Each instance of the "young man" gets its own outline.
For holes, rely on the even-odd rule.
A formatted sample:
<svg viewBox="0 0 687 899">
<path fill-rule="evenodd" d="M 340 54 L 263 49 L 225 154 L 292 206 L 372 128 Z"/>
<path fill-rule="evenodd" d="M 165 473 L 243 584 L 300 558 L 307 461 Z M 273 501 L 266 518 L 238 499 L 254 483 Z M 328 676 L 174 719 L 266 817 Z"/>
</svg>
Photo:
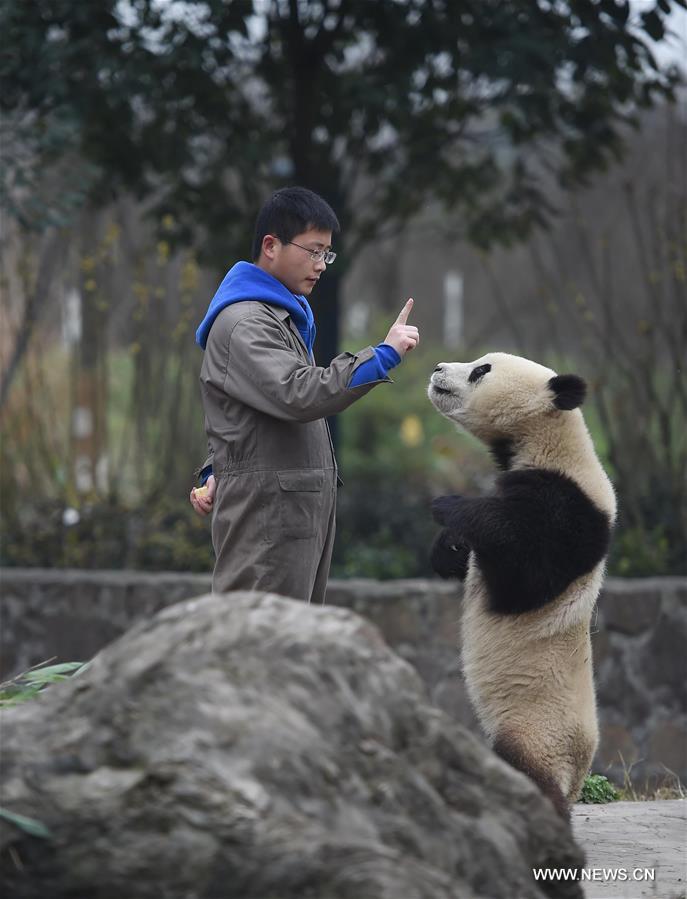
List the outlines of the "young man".
<svg viewBox="0 0 687 899">
<path fill-rule="evenodd" d="M 189 501 L 201 516 L 213 510 L 212 537 L 216 560 L 213 576 L 213 592 L 247 589 L 263 590 L 313 602 L 323 602 L 333 547 L 338 472 L 326 417 L 342 411 L 379 383 L 389 382 L 388 373 L 419 340 L 418 328 L 406 324 L 414 300 L 409 299 L 381 345 L 337 356 L 328 367 L 316 366 L 312 355 L 315 327 L 307 298 L 336 254 L 331 249 L 333 233 L 339 232 L 339 223 L 329 204 L 307 189 L 296 187 L 277 191 L 258 214 L 253 249 L 254 264 L 239 261 L 223 279 L 196 334 L 196 341 L 205 351 L 200 380 L 210 455 L 199 474 L 207 490 L 192 489 Z"/>
</svg>

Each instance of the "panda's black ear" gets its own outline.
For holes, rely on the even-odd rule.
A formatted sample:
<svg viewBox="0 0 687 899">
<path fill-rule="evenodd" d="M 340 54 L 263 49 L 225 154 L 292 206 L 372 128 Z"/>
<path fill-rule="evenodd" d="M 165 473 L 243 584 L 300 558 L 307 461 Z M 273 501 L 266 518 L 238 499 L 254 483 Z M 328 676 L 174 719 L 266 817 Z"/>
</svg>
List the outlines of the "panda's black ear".
<svg viewBox="0 0 687 899">
<path fill-rule="evenodd" d="M 561 410 L 571 410 L 580 406 L 585 399 L 587 387 L 585 381 L 580 377 L 574 374 L 565 374 L 552 377 L 548 382 L 548 386 L 552 391 L 554 395 L 554 405 Z"/>
</svg>

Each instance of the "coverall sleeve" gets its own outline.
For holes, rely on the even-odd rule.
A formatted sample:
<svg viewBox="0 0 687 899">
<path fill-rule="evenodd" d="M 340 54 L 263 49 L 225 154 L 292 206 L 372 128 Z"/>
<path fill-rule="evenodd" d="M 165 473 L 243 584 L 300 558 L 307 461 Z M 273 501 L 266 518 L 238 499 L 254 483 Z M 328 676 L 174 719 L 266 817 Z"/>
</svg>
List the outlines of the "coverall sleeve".
<svg viewBox="0 0 687 899">
<path fill-rule="evenodd" d="M 355 369 L 374 356 L 373 347 L 367 347 L 356 354 L 344 353 L 334 358 L 328 367 L 310 365 L 286 340 L 278 322 L 268 317 L 251 316 L 240 319 L 233 326 L 223 351 L 226 355 L 224 380 L 222 386 L 225 393 L 268 415 L 285 420 L 308 422 L 339 413 L 368 392 L 375 384 L 391 380 L 385 377 L 350 389 L 348 385 Z M 215 352 L 211 334 L 206 351 Z"/>
<path fill-rule="evenodd" d="M 194 471 L 194 475 L 199 481 L 201 486 L 207 482 L 209 476 L 213 474 L 213 465 L 212 467 L 214 451 L 210 443 L 208 441 L 208 455 L 204 462 Z"/>
<path fill-rule="evenodd" d="M 390 344 L 382 343 L 373 348 L 374 354 L 373 358 L 361 364 L 353 374 L 348 385 L 351 388 L 374 381 L 387 379 L 388 370 L 400 364 L 402 358 Z"/>
</svg>

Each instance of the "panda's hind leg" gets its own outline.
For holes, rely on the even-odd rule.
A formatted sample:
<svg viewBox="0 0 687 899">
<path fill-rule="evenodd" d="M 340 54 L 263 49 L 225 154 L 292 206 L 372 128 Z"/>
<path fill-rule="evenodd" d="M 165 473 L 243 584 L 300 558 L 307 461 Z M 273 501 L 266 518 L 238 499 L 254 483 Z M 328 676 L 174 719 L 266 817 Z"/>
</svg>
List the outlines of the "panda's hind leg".
<svg viewBox="0 0 687 899">
<path fill-rule="evenodd" d="M 590 770 L 598 744 L 598 737 L 596 731 L 592 734 L 586 733 L 581 729 L 571 737 L 571 770 L 570 785 L 568 791 L 568 802 L 573 805 L 578 799 L 587 775 Z"/>
<path fill-rule="evenodd" d="M 503 760 L 526 775 L 537 784 L 543 794 L 550 799 L 559 815 L 566 821 L 570 821 L 570 807 L 567 799 L 557 780 L 547 768 L 532 757 L 531 749 L 529 753 L 518 739 L 508 734 L 499 734 L 494 741 L 493 749 Z"/>
</svg>

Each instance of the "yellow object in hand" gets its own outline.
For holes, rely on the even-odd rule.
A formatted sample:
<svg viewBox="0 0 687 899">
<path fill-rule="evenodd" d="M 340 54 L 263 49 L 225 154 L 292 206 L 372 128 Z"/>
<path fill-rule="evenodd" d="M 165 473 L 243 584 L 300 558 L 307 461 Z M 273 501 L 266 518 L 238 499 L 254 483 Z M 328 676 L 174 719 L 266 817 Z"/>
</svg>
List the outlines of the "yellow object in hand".
<svg viewBox="0 0 687 899">
<path fill-rule="evenodd" d="M 195 489 L 194 493 L 197 498 L 201 497 L 205 497 L 209 495 L 209 487 L 206 485 Z"/>
</svg>

